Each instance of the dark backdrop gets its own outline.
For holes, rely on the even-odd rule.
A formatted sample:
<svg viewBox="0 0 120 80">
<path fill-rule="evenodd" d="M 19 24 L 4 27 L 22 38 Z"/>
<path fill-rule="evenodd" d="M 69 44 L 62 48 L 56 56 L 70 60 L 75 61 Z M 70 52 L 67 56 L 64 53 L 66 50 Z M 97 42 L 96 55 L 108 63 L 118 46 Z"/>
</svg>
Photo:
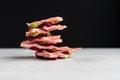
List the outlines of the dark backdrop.
<svg viewBox="0 0 120 80">
<path fill-rule="evenodd" d="M 119 15 L 120 13 L 118 12 L 119 8 L 118 4 L 119 5 L 117 0 L 70 0 L 55 0 L 57 1 L 49 0 L 50 1 L 42 0 L 38 1 L 40 2 L 36 1 L 5 1 L 0 3 L 1 4 L 0 7 L 0 29 L 1 27 L 0 32 L 1 37 L 0 40 L 0 47 L 19 47 L 21 41 L 26 40 L 25 33 L 26 29 L 27 30 L 26 22 L 30 22 L 47 18 L 55 16 L 59 16 L 63 17 L 64 21 L 60 23 L 68 26 L 68 28 L 63 30 L 64 31 L 55 31 L 54 34 L 61 34 L 63 41 L 64 42 L 60 45 L 67 45 L 73 47 L 120 47 L 120 41 L 119 34 L 120 36 L 119 25 Z"/>
</svg>

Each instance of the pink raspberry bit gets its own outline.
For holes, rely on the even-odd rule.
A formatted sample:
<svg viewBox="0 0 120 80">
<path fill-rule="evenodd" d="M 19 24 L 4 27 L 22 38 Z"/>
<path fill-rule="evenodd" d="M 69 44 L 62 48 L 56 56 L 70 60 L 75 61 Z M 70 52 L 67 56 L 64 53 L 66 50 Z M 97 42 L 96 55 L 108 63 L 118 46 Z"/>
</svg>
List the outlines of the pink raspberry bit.
<svg viewBox="0 0 120 80">
<path fill-rule="evenodd" d="M 43 25 L 49 27 L 51 27 L 53 25 L 49 22 L 44 22 Z"/>
</svg>

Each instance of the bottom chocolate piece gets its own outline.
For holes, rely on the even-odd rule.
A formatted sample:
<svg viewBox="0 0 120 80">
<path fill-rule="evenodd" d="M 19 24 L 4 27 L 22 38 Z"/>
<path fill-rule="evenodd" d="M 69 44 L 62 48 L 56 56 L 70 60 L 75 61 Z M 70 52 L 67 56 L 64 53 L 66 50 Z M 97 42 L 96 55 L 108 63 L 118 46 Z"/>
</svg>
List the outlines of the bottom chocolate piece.
<svg viewBox="0 0 120 80">
<path fill-rule="evenodd" d="M 37 59 L 40 59 L 51 60 L 57 60 L 58 58 L 59 57 L 49 58 L 42 56 L 38 56 L 36 53 L 35 55 Z"/>
<path fill-rule="evenodd" d="M 66 54 L 60 53 L 59 52 L 53 53 L 41 52 L 36 52 L 35 54 L 37 58 L 42 59 L 54 60 L 61 59 L 65 59 L 70 57 L 71 55 L 70 54 Z"/>
</svg>

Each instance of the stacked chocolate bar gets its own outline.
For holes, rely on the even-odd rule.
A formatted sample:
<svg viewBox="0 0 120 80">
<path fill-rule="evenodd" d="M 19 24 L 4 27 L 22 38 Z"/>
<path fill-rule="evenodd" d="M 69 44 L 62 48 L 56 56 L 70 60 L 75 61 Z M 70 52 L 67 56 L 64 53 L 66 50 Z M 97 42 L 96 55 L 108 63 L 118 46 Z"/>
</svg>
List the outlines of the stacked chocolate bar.
<svg viewBox="0 0 120 80">
<path fill-rule="evenodd" d="M 65 46 L 59 47 L 55 46 L 55 44 L 62 43 L 62 40 L 60 35 L 56 35 L 56 36 L 51 34 L 51 31 L 58 30 L 62 30 L 68 27 L 66 25 L 62 25 L 58 24 L 59 22 L 63 21 L 63 18 L 58 16 L 57 17 L 53 17 L 46 19 L 41 20 L 32 22 L 31 23 L 27 23 L 28 29 L 28 31 L 26 33 L 27 40 L 22 42 L 20 45 L 22 47 L 27 48 L 33 50 L 35 50 L 35 53 L 37 58 L 41 58 L 42 56 L 42 58 L 51 59 L 66 58 L 68 58 L 72 55 L 70 54 L 77 51 L 81 48 L 72 48 Z"/>
</svg>

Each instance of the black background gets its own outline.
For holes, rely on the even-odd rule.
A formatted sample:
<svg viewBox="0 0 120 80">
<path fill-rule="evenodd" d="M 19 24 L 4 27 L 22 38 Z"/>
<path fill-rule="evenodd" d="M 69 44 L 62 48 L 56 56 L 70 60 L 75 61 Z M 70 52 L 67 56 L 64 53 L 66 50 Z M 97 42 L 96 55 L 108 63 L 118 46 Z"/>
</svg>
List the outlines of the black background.
<svg viewBox="0 0 120 80">
<path fill-rule="evenodd" d="M 51 0 L 47 1 L 45 0 L 41 0 L 39 1 L 5 1 L 0 3 L 0 24 L 0 36 L 1 34 L 0 42 L 0 46 L 1 48 L 8 47 L 20 47 L 20 42 L 21 42 L 26 39 L 25 35 L 25 31 L 27 30 L 26 22 L 30 22 L 47 18 L 56 16 L 60 16 L 63 17 L 64 21 L 60 23 L 63 24 L 64 24 L 68 26 L 68 28 L 63 30 L 64 31 L 54 31 L 54 34 L 59 34 L 62 36 L 63 42 L 61 45 L 66 45 L 72 47 L 120 47 L 120 41 L 119 34 L 120 36 L 119 25 L 119 5 L 117 0 L 72 0 L 57 0 L 55 1 Z"/>
</svg>

